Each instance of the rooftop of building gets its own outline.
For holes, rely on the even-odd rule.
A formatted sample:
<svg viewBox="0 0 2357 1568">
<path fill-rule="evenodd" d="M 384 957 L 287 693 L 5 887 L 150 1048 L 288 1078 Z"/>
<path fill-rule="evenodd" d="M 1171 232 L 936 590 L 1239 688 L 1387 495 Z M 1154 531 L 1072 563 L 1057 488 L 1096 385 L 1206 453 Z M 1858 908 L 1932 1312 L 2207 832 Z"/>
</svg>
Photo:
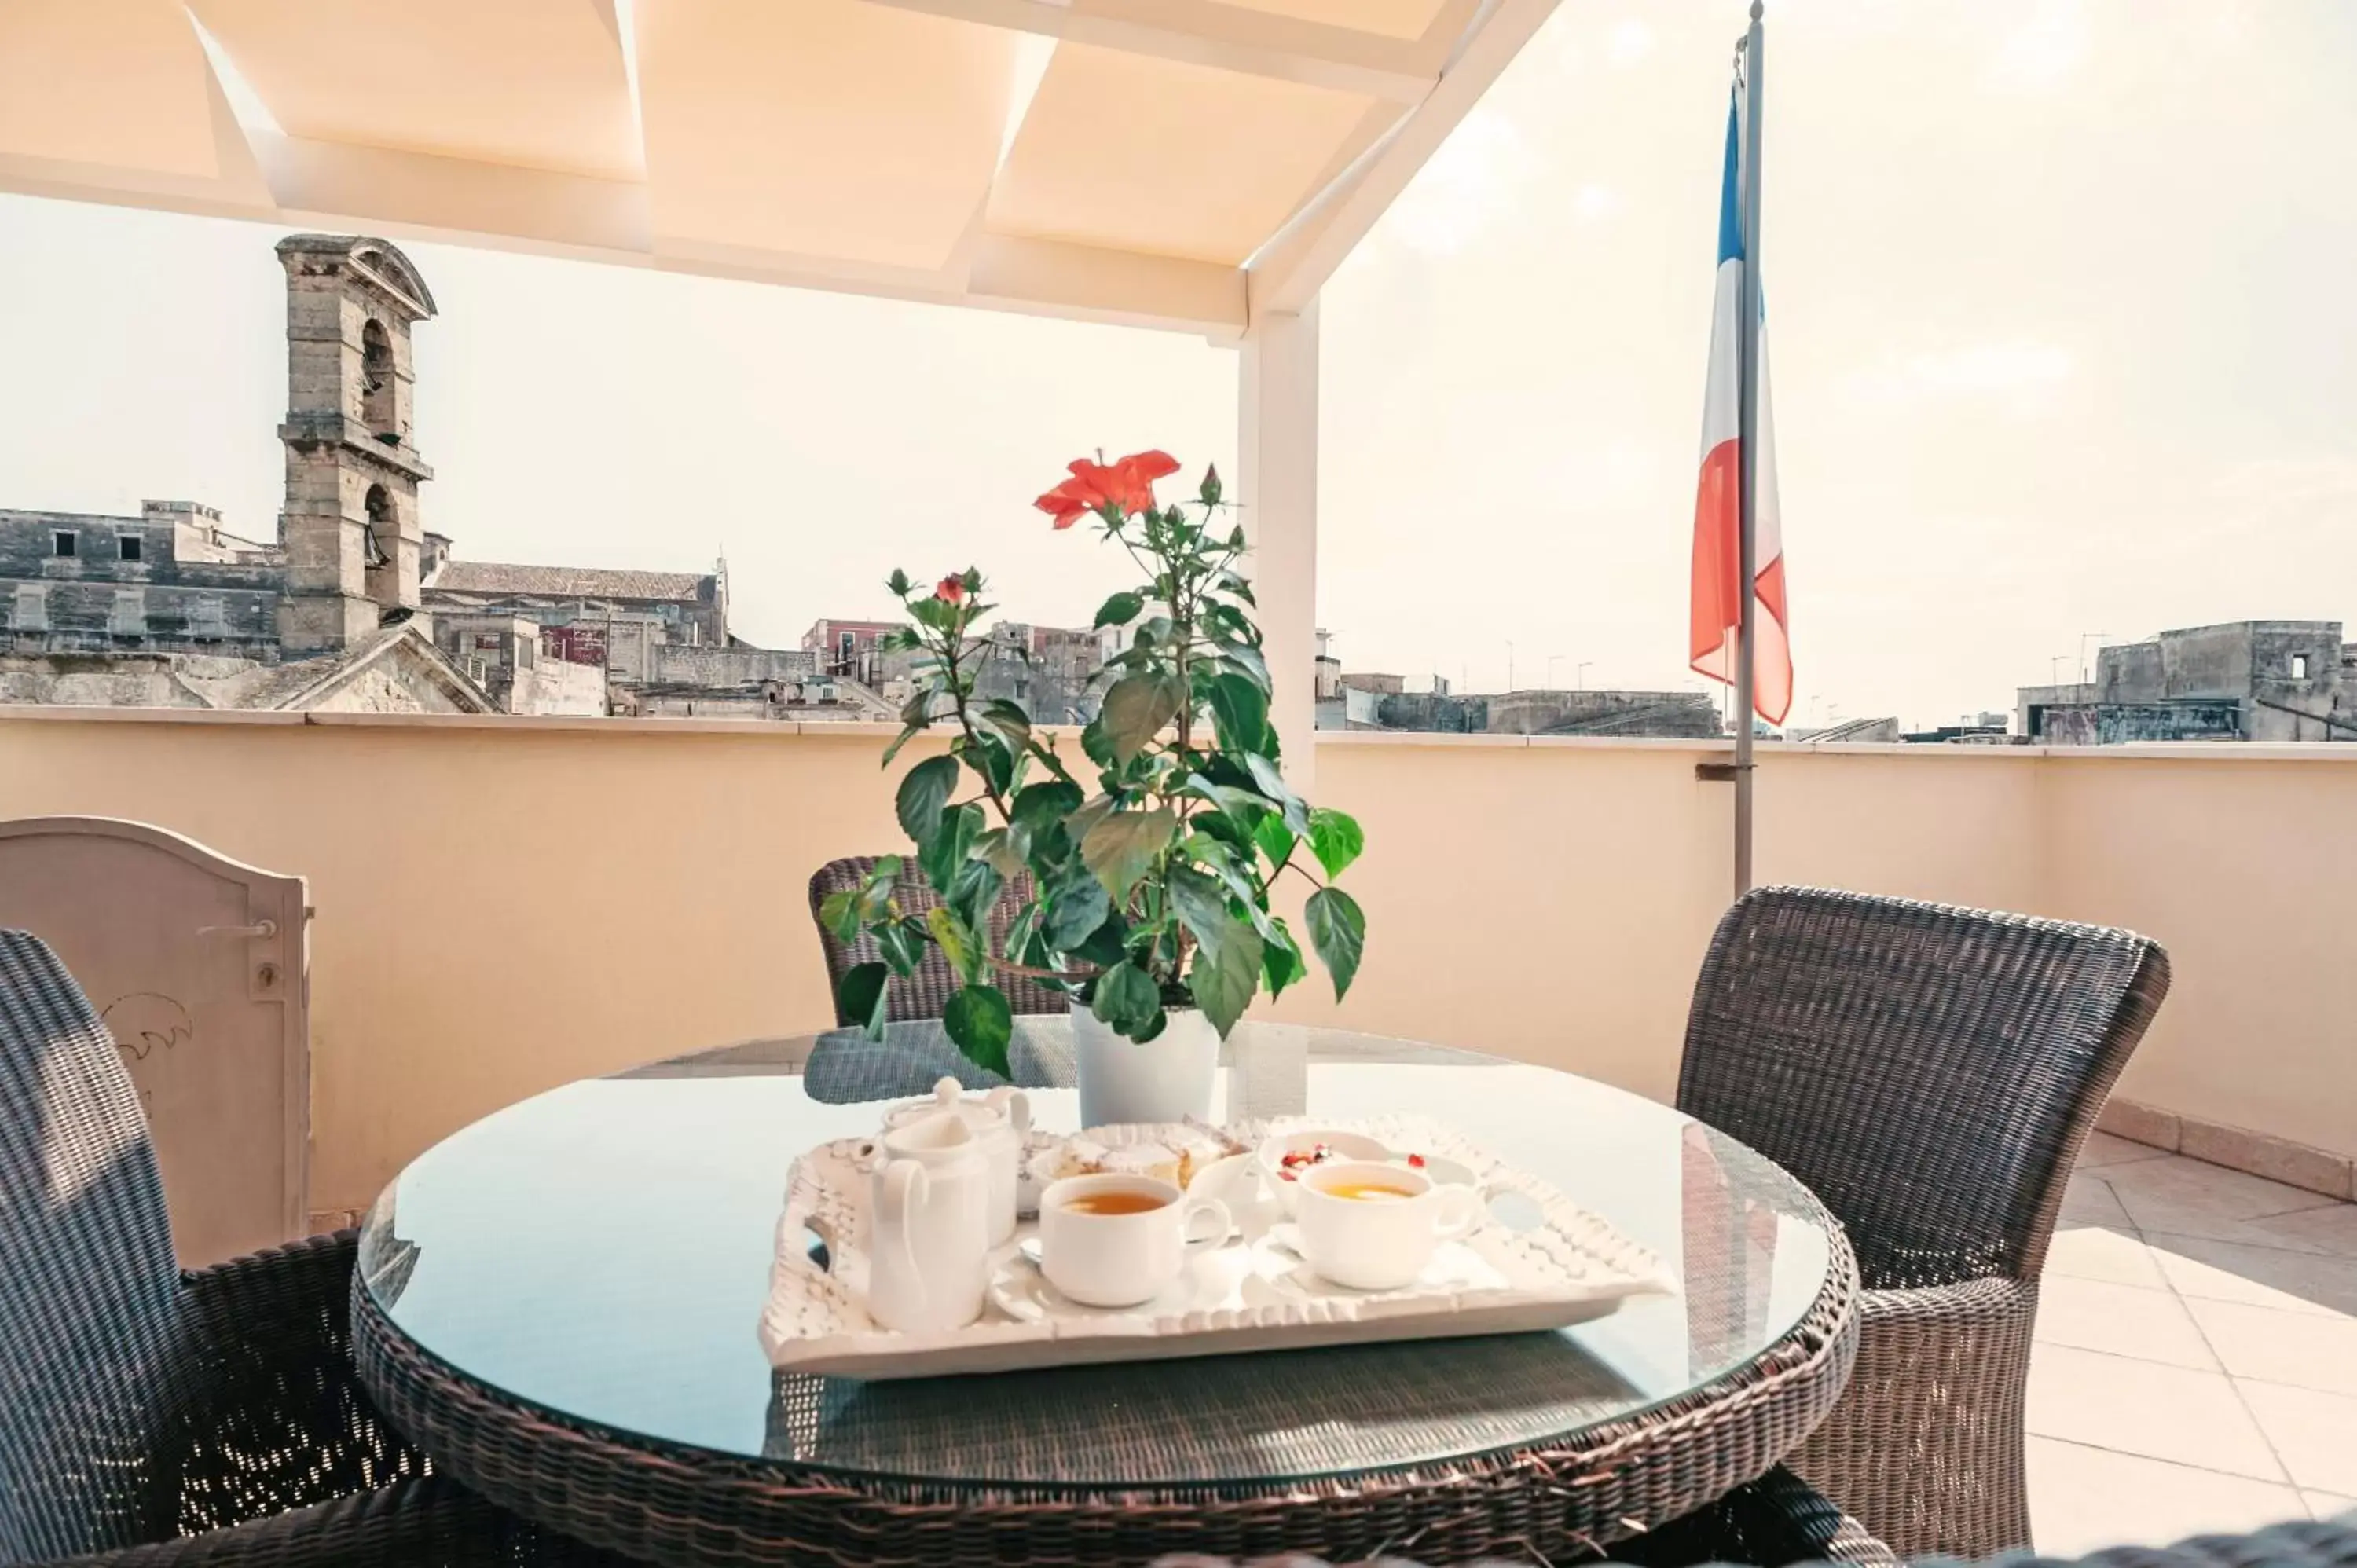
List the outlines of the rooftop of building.
<svg viewBox="0 0 2357 1568">
<path fill-rule="evenodd" d="M 708 574 L 508 564 L 453 560 L 446 562 L 426 586 L 438 594 L 547 596 L 559 598 L 698 601 L 713 577 Z"/>
</svg>

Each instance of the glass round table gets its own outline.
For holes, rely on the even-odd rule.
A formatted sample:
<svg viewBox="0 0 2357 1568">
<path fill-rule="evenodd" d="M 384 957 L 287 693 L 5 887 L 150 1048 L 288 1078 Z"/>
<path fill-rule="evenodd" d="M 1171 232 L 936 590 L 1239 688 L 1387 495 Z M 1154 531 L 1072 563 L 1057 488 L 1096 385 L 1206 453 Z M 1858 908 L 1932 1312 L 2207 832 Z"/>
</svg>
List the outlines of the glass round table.
<svg viewBox="0 0 2357 1568">
<path fill-rule="evenodd" d="M 824 1140 L 874 1134 L 883 1101 L 922 1096 L 945 1071 L 975 1086 L 997 1081 L 960 1059 L 933 1023 L 905 1023 L 877 1042 L 850 1030 L 726 1047 L 558 1089 L 496 1112 L 424 1153 L 381 1196 L 363 1229 L 353 1293 L 353 1348 L 361 1379 L 389 1416 L 444 1468 L 535 1524 L 633 1557 L 667 1563 L 1145 1562 L 1160 1552 L 1312 1551 L 1340 1560 L 1393 1549 L 1446 1562 L 1488 1555 L 1544 1559 L 1682 1517 L 1764 1473 L 1806 1436 L 1840 1395 L 1856 1342 L 1857 1270 L 1842 1230 L 1802 1185 L 1749 1148 L 1666 1107 L 1571 1074 L 1425 1046 L 1298 1026 L 1245 1023 L 1226 1044 L 1212 1118 L 1430 1116 L 1541 1178 L 1663 1258 L 1681 1288 L 1560 1331 L 884 1382 L 773 1372 L 757 1341 L 791 1161 Z M 1042 1128 L 1077 1127 L 1068 1023 L 1019 1018 L 1010 1059 Z"/>
</svg>

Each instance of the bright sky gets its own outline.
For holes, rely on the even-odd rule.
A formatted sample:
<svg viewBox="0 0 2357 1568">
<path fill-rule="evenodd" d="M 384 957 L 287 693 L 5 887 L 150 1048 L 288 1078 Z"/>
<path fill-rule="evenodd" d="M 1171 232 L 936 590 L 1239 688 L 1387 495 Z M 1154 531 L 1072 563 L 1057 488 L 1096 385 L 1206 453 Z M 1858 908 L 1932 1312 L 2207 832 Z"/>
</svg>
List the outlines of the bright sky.
<svg viewBox="0 0 2357 1568">
<path fill-rule="evenodd" d="M 2076 662 L 2082 637 L 2256 617 L 2357 618 L 2357 5 L 2348 0 L 1770 0 L 1766 251 L 1800 721 L 1891 713 L 1925 723 L 1990 706 Z M 1727 65 L 1739 0 L 1570 0 L 1326 291 L 1319 612 L 1348 667 L 1468 679 L 1475 690 L 1518 684 L 1684 686 L 1688 548 Z M 470 558 L 701 569 L 725 549 L 741 631 L 789 645 L 813 618 L 881 612 L 881 576 L 980 564 L 1018 617 L 1084 622 L 1121 565 L 1027 509 L 1073 454 L 1161 445 L 1194 466 L 1233 451 L 1233 353 L 1174 337 L 406 243 L 444 307 L 419 335 L 418 445 L 437 471 L 424 514 Z M 0 197 L 0 505 L 125 512 L 145 495 L 204 499 L 268 538 L 279 501 L 284 305 L 271 229 Z"/>
</svg>

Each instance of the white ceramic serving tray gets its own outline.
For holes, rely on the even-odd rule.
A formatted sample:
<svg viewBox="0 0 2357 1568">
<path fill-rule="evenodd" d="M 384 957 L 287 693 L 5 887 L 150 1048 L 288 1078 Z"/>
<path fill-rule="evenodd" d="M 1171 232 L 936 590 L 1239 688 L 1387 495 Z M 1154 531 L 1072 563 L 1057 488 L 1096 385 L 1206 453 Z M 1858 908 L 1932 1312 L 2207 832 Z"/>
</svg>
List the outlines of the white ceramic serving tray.
<svg viewBox="0 0 2357 1568">
<path fill-rule="evenodd" d="M 1239 1231 L 1225 1246 L 1196 1251 L 1179 1282 L 1156 1301 L 1118 1311 L 1086 1307 L 1061 1298 L 1025 1253 L 1036 1225 L 1023 1221 L 1013 1242 L 993 1253 L 987 1305 L 980 1320 L 957 1330 L 909 1335 L 878 1326 L 865 1307 L 872 1139 L 836 1140 L 795 1160 L 759 1337 L 772 1366 L 784 1370 L 876 1380 L 1003 1371 L 1044 1367 L 1550 1329 L 1604 1315 L 1627 1297 L 1674 1293 L 1675 1281 L 1656 1257 L 1537 1179 L 1507 1166 L 1442 1126 L 1412 1117 L 1338 1122 L 1290 1117 L 1226 1129 L 1247 1148 L 1293 1127 L 1342 1128 L 1468 1168 L 1489 1193 L 1493 1219 L 1466 1239 L 1443 1245 L 1423 1279 L 1399 1291 L 1361 1293 L 1319 1278 L 1289 1247 L 1290 1224 L 1240 1156 L 1197 1174 L 1189 1191 L 1228 1201 Z M 1200 1136 L 1179 1128 L 1130 1126 L 1090 1130 L 1089 1138 L 1105 1145 Z M 810 1258 L 811 1233 L 826 1243 L 826 1267 Z"/>
</svg>

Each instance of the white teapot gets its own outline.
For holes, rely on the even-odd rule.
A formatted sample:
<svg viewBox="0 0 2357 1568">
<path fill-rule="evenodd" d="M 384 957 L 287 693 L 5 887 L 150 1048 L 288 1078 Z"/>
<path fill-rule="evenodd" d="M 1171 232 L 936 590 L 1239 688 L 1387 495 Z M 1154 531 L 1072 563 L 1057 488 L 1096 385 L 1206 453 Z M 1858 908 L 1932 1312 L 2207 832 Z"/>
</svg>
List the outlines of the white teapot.
<svg viewBox="0 0 2357 1568">
<path fill-rule="evenodd" d="M 885 1126 L 888 1133 L 935 1115 L 947 1114 L 963 1122 L 980 1145 L 989 1167 L 990 1183 L 986 1213 L 986 1233 L 993 1247 L 1011 1241 L 1017 1222 L 1024 1137 L 1030 1129 L 1030 1109 L 1025 1094 L 1004 1084 L 979 1097 L 965 1098 L 956 1079 L 945 1076 L 937 1081 L 932 1098 L 899 1104 L 886 1112 Z"/>
<path fill-rule="evenodd" d="M 884 1327 L 903 1332 L 942 1331 L 963 1326 L 980 1316 L 985 1295 L 989 1242 L 985 1229 L 992 1176 L 983 1145 L 962 1117 L 938 1113 L 908 1122 L 886 1134 L 872 1176 L 867 1305 L 870 1315 Z"/>
</svg>

